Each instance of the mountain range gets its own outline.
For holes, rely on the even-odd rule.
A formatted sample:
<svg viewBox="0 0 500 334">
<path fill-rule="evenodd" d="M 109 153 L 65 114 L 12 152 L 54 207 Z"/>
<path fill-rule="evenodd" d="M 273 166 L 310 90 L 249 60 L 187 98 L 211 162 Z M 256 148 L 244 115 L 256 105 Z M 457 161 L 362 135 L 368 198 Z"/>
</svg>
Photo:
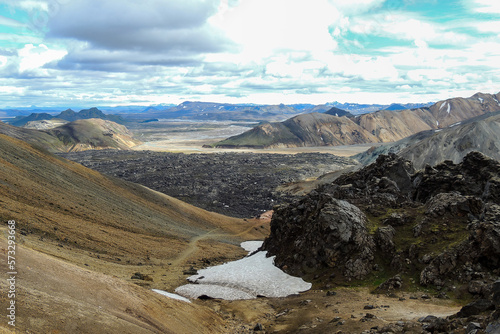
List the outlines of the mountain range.
<svg viewBox="0 0 500 334">
<path fill-rule="evenodd" d="M 57 115 L 53 116 L 47 113 L 33 113 L 28 116 L 18 116 L 13 119 L 9 123 L 15 126 L 23 126 L 32 121 L 46 120 L 59 119 L 65 120 L 70 122 L 83 119 L 99 118 L 100 119 L 112 121 L 120 124 L 124 124 L 125 120 L 121 116 L 115 115 L 109 115 L 105 114 L 99 109 L 94 107 L 89 109 L 84 109 L 78 112 L 73 111 L 72 109 L 68 109 L 63 111 Z"/>
<path fill-rule="evenodd" d="M 110 118 L 95 114 L 91 117 L 112 120 L 118 123 L 122 123 L 121 119 L 108 114 L 118 114 L 127 120 L 142 119 L 149 117 L 169 119 L 176 118 L 203 120 L 216 120 L 279 121 L 303 113 L 324 112 L 334 107 L 346 110 L 354 114 L 362 114 L 384 109 L 397 110 L 429 106 L 432 103 L 411 103 L 403 104 L 395 103 L 388 105 L 374 104 L 341 103 L 335 102 L 317 105 L 308 103 L 284 105 L 244 104 L 235 104 L 206 102 L 186 101 L 178 105 L 170 104 L 161 104 L 146 106 L 102 106 L 85 110 L 99 109 L 105 112 Z M 0 109 L 0 117 L 15 117 L 12 122 L 18 122 L 14 125 L 22 126 L 26 123 L 22 118 L 29 117 L 33 120 L 47 120 L 53 117 L 64 117 L 58 109 L 53 107 L 34 107 Z M 70 115 L 69 120 L 75 120 L 74 116 Z"/>
<path fill-rule="evenodd" d="M 468 98 L 454 98 L 438 102 L 429 107 L 401 110 L 381 110 L 376 112 L 354 116 L 347 114 L 341 116 L 338 111 L 323 113 L 302 114 L 282 122 L 268 123 L 261 124 L 250 130 L 214 144 L 214 146 L 234 148 L 241 147 L 263 148 L 276 147 L 296 147 L 349 145 L 367 143 L 393 142 L 425 130 L 446 128 L 462 121 L 481 115 L 493 112 L 500 111 L 500 93 L 495 95 L 478 93 Z"/>
</svg>

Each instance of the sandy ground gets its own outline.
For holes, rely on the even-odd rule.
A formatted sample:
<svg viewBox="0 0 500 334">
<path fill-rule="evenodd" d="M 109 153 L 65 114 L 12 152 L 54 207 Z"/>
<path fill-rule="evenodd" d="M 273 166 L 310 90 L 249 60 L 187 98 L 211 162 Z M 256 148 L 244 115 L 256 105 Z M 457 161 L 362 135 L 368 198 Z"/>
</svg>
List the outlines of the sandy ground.
<svg viewBox="0 0 500 334">
<path fill-rule="evenodd" d="M 381 145 L 380 143 L 345 146 L 302 147 L 298 148 L 256 149 L 236 149 L 204 148 L 203 145 L 210 145 L 231 136 L 237 135 L 251 129 L 252 123 L 242 126 L 243 122 L 210 122 L 162 121 L 143 125 L 139 127 L 131 129 L 137 139 L 141 140 L 144 143 L 132 149 L 139 150 L 146 150 L 167 152 L 190 153 L 244 152 L 286 154 L 291 154 L 307 152 L 327 153 L 345 157 L 351 156 L 365 151 L 371 147 Z"/>
<path fill-rule="evenodd" d="M 146 150 L 166 152 L 193 153 L 208 153 L 231 152 L 243 152 L 264 153 L 285 154 L 308 153 L 326 153 L 344 157 L 348 157 L 365 151 L 374 146 L 379 146 L 381 143 L 366 144 L 343 146 L 332 146 L 310 147 L 286 148 L 258 149 L 248 149 L 244 148 L 238 149 L 210 148 L 203 148 L 203 144 L 209 144 L 216 141 L 198 140 L 174 140 L 164 139 L 166 140 L 151 141 L 134 147 L 133 150 Z"/>
<path fill-rule="evenodd" d="M 246 229 L 239 228 L 232 232 L 217 229 L 193 238 L 178 251 L 174 257 L 167 259 L 152 258 L 140 266 L 123 263 L 114 263 L 103 258 L 96 258 L 82 251 L 64 249 L 55 245 L 44 245 L 45 251 L 50 250 L 50 255 L 19 245 L 17 254 L 19 266 L 18 295 L 18 328 L 29 332 L 64 333 L 142 333 L 250 333 L 257 323 L 263 324 L 266 333 L 325 333 L 332 332 L 357 333 L 375 326 L 383 326 L 389 322 L 415 320 L 425 315 L 446 316 L 456 313 L 460 307 L 449 301 L 437 299 L 427 300 L 419 298 L 422 294 L 411 294 L 419 299 L 409 299 L 410 294 L 405 293 L 397 294 L 407 300 L 371 294 L 367 288 L 337 288 L 335 296 L 327 296 L 326 291 L 314 290 L 285 298 L 261 298 L 243 301 L 195 300 L 190 304 L 172 300 L 150 292 L 154 288 L 172 292 L 176 287 L 185 284 L 188 276 L 183 272 L 191 267 L 199 269 L 239 258 L 247 254 L 243 249 L 220 242 L 230 236 L 253 240 L 264 238 L 269 232 L 269 218 L 248 220 Z M 5 273 L 6 253 L 5 229 L 2 229 L 0 267 Z M 150 280 L 135 280 L 130 277 L 136 271 L 148 276 Z M 376 316 L 368 321 L 363 320 L 368 312 Z M 364 305 L 374 305 L 374 310 L 364 310 Z M 3 291 L 7 288 L 4 279 L 0 284 Z M 7 299 L 4 294 L 1 299 L 3 306 Z M 36 247 L 36 241 L 29 242 Z"/>
</svg>

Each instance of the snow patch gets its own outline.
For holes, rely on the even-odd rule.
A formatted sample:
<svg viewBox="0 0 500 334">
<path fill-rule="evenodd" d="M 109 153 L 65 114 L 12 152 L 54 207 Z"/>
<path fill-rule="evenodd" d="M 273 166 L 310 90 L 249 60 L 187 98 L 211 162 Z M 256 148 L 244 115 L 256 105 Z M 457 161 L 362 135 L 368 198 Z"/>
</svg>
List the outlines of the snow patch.
<svg viewBox="0 0 500 334">
<path fill-rule="evenodd" d="M 450 114 L 451 108 L 451 104 L 448 104 L 447 113 Z"/>
<path fill-rule="evenodd" d="M 449 126 L 450 128 L 458 125 L 462 124 L 462 122 L 458 122 L 456 123 L 455 123 Z"/>
<path fill-rule="evenodd" d="M 448 102 L 443 102 L 440 107 L 439 110 L 441 110 L 447 103 Z"/>
<path fill-rule="evenodd" d="M 211 285 L 213 286 L 208 286 L 204 284 L 188 284 L 178 287 L 175 291 L 178 293 L 189 298 L 195 299 L 201 296 L 206 296 L 212 298 L 222 299 L 227 300 L 235 300 L 252 299 L 257 298 L 253 295 L 237 289 L 223 286 Z"/>
<path fill-rule="evenodd" d="M 436 124 L 439 128 L 439 121 L 436 121 Z"/>
<path fill-rule="evenodd" d="M 439 132 L 443 130 L 442 129 L 439 129 L 435 130 L 435 132 Z"/>
<path fill-rule="evenodd" d="M 284 297 L 308 290 L 312 287 L 311 283 L 306 282 L 300 278 L 291 276 L 285 273 L 278 268 L 274 266 L 274 262 L 275 256 L 270 257 L 266 257 L 267 252 L 261 251 L 239 260 L 227 263 L 217 266 L 199 270 L 197 275 L 189 276 L 188 281 L 196 284 L 188 284 L 177 288 L 175 292 L 183 296 L 190 298 L 197 298 L 204 295 L 214 298 L 219 298 L 228 300 L 249 299 L 257 298 L 258 296 L 271 297 Z M 242 243 L 242 247 L 246 250 L 250 252 L 257 250 L 262 244 L 262 242 L 251 241 Z"/>
<path fill-rule="evenodd" d="M 185 302 L 191 303 L 192 302 L 188 299 L 184 297 L 177 294 L 170 293 L 162 290 L 156 289 L 152 289 L 152 291 L 165 296 L 172 299 L 179 300 Z"/>
<path fill-rule="evenodd" d="M 479 97 L 478 96 L 478 101 L 479 99 L 480 103 L 483 103 L 484 101 L 484 99 Z"/>
<path fill-rule="evenodd" d="M 243 249 L 249 253 L 255 252 L 256 251 L 262 246 L 263 242 L 264 241 L 244 241 L 246 242 L 242 242 L 240 245 Z"/>
</svg>

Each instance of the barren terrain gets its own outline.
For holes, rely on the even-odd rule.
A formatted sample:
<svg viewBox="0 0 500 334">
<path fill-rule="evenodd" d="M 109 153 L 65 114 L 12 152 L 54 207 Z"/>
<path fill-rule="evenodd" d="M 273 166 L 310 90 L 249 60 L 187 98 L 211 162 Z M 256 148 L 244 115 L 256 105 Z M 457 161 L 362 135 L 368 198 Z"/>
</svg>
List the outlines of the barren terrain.
<svg viewBox="0 0 500 334">
<path fill-rule="evenodd" d="M 0 135 L 0 217 L 3 223 L 16 219 L 17 313 L 16 331 L 20 332 L 47 333 L 250 333 L 258 322 L 263 325 L 266 332 L 293 332 L 314 333 L 335 332 L 356 333 L 374 326 L 381 326 L 390 320 L 412 320 L 424 314 L 442 315 L 455 313 L 458 309 L 453 303 L 432 298 L 429 302 L 419 298 L 423 292 L 413 293 L 418 300 L 379 297 L 370 294 L 367 288 L 351 289 L 337 288 L 335 296 L 326 296 L 327 287 L 319 286 L 308 292 L 293 297 L 232 302 L 213 300 L 196 300 L 189 304 L 167 298 L 149 291 L 154 288 L 172 292 L 178 286 L 183 284 L 190 271 L 243 257 L 246 252 L 237 245 L 244 240 L 263 240 L 269 233 L 269 219 L 236 219 L 205 211 L 145 187 L 105 176 L 75 163 L 56 157 L 20 141 Z M 4 224 L 0 232 L 0 268 L 6 273 L 6 229 Z M 8 301 L 6 294 L 2 294 L 0 300 L 3 309 Z M 7 290 L 6 279 L 0 282 L 1 291 Z M 364 311 L 365 304 L 374 304 L 374 310 Z M 6 323 L 0 325 L 2 331 L 9 332 Z M 366 320 L 368 311 L 376 317 Z"/>
</svg>

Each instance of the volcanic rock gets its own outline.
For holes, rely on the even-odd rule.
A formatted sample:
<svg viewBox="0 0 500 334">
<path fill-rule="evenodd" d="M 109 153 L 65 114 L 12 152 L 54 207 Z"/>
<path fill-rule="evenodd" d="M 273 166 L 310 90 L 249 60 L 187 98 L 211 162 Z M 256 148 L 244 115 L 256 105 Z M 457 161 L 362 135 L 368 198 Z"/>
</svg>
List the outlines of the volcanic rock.
<svg viewBox="0 0 500 334">
<path fill-rule="evenodd" d="M 314 191 L 311 195 L 298 202 L 289 205 L 276 208 L 271 227 L 271 235 L 264 243 L 263 248 L 277 255 L 275 262 L 277 266 L 282 267 L 287 264 L 289 272 L 301 274 L 324 267 L 342 267 L 344 276 L 348 278 L 361 278 L 371 272 L 371 265 L 375 244 L 366 227 L 366 216 L 355 206 L 346 201 L 336 199 L 326 194 L 320 194 Z"/>
</svg>

